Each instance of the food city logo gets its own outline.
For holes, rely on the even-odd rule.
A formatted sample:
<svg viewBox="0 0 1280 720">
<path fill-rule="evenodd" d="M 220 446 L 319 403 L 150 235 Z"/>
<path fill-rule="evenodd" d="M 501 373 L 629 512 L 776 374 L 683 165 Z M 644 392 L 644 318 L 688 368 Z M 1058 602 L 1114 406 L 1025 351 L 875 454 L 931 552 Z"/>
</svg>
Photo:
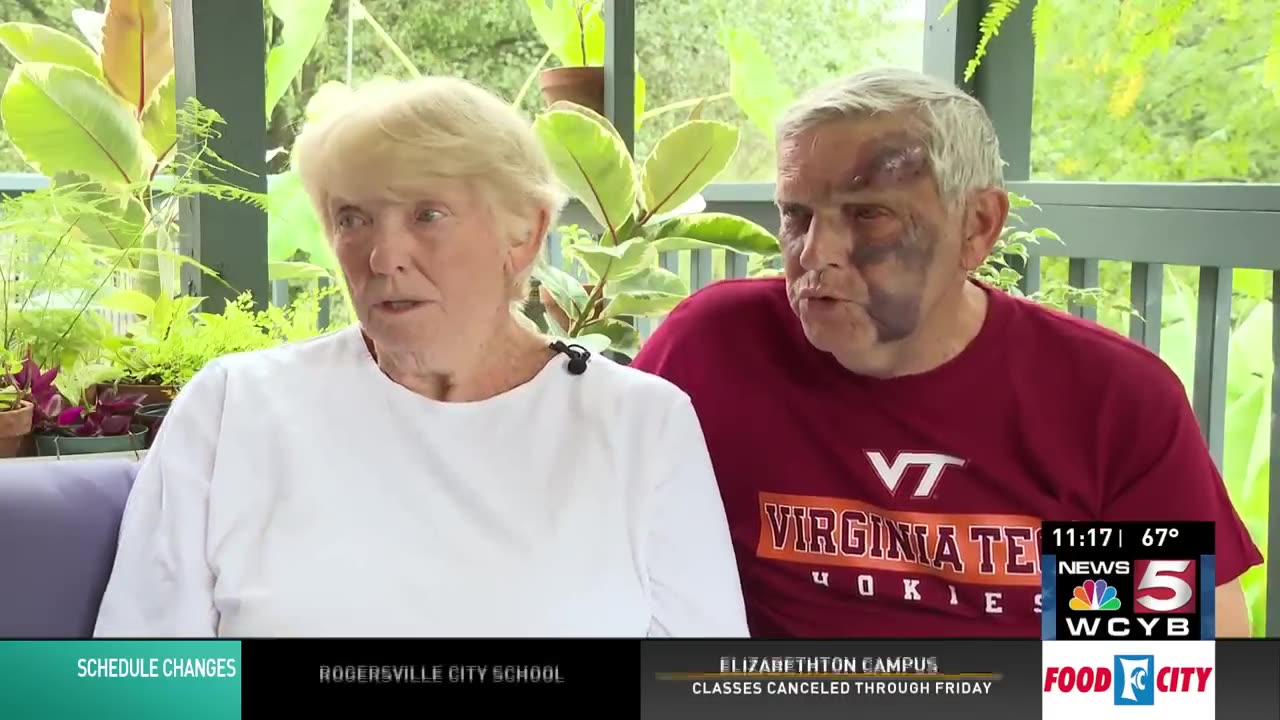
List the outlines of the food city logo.
<svg viewBox="0 0 1280 720">
<path fill-rule="evenodd" d="M 1180 665 L 1156 665 L 1154 655 L 1117 655 L 1113 657 L 1113 667 L 1080 665 L 1049 666 L 1045 670 L 1043 692 L 1047 694 L 1077 695 L 1095 693 L 1111 693 L 1113 704 L 1117 706 L 1151 706 L 1156 704 L 1157 695 L 1204 694 L 1210 691 L 1209 684 L 1214 669 L 1210 666 Z"/>
<path fill-rule="evenodd" d="M 745 656 L 720 657 L 719 670 L 708 672 L 657 672 L 658 680 L 688 683 L 690 694 L 718 696 L 795 695 L 989 695 L 1001 676 L 995 673 L 942 673 L 935 656 L 849 657 L 801 656 L 773 657 Z"/>
</svg>

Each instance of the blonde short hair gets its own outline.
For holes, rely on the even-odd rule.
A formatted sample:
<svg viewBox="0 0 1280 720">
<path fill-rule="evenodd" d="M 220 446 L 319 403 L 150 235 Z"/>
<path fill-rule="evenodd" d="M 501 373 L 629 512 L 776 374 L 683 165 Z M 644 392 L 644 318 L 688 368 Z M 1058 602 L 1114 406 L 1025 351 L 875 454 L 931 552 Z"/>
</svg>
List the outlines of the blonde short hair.
<svg viewBox="0 0 1280 720">
<path fill-rule="evenodd" d="M 466 80 L 450 77 L 423 77 L 404 82 L 375 82 L 361 88 L 346 100 L 345 106 L 308 124 L 295 142 L 292 162 L 328 234 L 333 230 L 327 206 L 338 185 L 363 188 L 383 188 L 385 193 L 398 199 L 409 198 L 425 179 L 441 179 L 465 182 L 481 194 L 506 242 L 521 244 L 536 224 L 539 210 L 548 212 L 547 231 L 553 229 L 567 200 L 547 156 L 530 123 L 520 112 L 488 91 Z M 529 295 L 531 265 L 513 279 L 512 302 L 519 304 Z"/>
</svg>

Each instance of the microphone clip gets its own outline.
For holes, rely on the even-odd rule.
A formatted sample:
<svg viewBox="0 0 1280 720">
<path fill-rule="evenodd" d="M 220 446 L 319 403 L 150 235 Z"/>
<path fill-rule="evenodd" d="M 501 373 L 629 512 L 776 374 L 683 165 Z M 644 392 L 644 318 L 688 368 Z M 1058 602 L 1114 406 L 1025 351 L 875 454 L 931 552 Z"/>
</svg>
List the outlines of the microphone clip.
<svg viewBox="0 0 1280 720">
<path fill-rule="evenodd" d="M 558 340 L 550 344 L 551 349 L 559 353 L 567 355 L 569 359 L 567 365 L 567 369 L 570 374 L 577 375 L 583 374 L 586 370 L 588 362 L 590 358 L 590 351 L 578 344 L 567 344 L 562 341 Z"/>
</svg>

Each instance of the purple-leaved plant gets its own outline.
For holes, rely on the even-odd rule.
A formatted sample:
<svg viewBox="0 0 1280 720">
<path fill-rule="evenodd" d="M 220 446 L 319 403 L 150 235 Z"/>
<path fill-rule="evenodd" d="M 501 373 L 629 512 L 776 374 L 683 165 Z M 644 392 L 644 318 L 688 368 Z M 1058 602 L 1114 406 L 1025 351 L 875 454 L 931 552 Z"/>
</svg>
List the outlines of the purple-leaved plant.
<svg viewBox="0 0 1280 720">
<path fill-rule="evenodd" d="M 59 367 L 55 366 L 47 370 L 42 370 L 32 357 L 29 349 L 18 373 L 6 373 L 8 382 L 33 404 L 33 431 L 57 430 L 59 417 L 66 407 L 66 400 L 53 383 L 59 372 Z"/>
<path fill-rule="evenodd" d="M 147 397 L 143 394 L 121 394 L 114 388 L 107 388 L 99 393 L 94 403 L 90 407 L 76 406 L 63 409 L 55 419 L 61 433 L 83 437 L 96 436 L 116 436 L 129 434 L 136 413 Z"/>
</svg>

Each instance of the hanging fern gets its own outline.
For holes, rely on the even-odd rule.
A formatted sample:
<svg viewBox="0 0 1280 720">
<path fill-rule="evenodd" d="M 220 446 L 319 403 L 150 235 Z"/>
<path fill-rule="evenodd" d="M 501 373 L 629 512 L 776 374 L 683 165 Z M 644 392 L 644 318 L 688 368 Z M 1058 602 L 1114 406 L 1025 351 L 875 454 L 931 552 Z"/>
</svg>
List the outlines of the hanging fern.
<svg viewBox="0 0 1280 720">
<path fill-rule="evenodd" d="M 1019 5 L 1020 0 L 993 0 L 987 12 L 979 23 L 980 37 L 973 57 L 967 65 L 964 78 L 966 81 L 971 80 L 986 52 L 987 46 L 991 39 L 998 35 L 1000 27 Z"/>
<path fill-rule="evenodd" d="M 1150 16 L 1154 26 L 1144 32 L 1136 33 L 1128 53 L 1121 63 L 1131 68 L 1139 68 L 1149 56 L 1157 51 L 1168 52 L 1178 32 L 1181 22 L 1198 0 L 1158 0 L 1156 10 L 1145 11 L 1126 6 L 1125 11 L 1141 16 Z M 1019 6 L 1021 0 L 991 0 L 989 7 L 979 23 L 980 36 L 973 56 L 966 65 L 964 80 L 971 80 L 986 54 L 989 43 L 996 37 L 1005 22 Z M 1037 45 L 1050 33 L 1056 14 L 1053 0 L 1039 0 L 1032 11 L 1031 30 L 1033 39 Z M 1277 31 L 1270 60 L 1275 68 L 1276 82 L 1280 83 L 1280 32 Z M 940 18 L 955 9 L 960 0 L 950 0 L 941 12 Z M 1280 25 L 1280 14 L 1276 21 Z M 1280 94 L 1280 87 L 1275 91 Z"/>
</svg>

